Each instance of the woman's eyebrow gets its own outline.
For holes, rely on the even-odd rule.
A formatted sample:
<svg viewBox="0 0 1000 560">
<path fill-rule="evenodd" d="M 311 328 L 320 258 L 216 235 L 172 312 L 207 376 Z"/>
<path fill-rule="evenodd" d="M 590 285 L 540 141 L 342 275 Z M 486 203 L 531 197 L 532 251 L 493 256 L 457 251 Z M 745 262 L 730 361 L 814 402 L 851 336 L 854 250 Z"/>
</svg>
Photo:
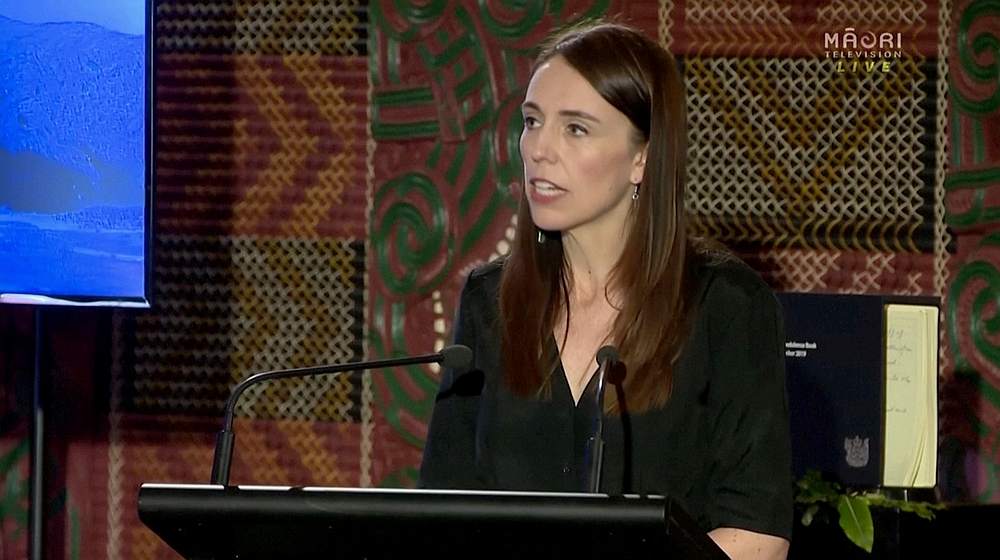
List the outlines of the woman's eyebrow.
<svg viewBox="0 0 1000 560">
<path fill-rule="evenodd" d="M 598 123 L 602 122 L 598 118 L 586 112 L 578 110 L 561 110 L 557 113 L 561 116 L 577 118 Z M 531 101 L 527 101 L 522 104 L 522 110 L 527 109 L 539 112 L 543 112 L 537 104 Z"/>
</svg>

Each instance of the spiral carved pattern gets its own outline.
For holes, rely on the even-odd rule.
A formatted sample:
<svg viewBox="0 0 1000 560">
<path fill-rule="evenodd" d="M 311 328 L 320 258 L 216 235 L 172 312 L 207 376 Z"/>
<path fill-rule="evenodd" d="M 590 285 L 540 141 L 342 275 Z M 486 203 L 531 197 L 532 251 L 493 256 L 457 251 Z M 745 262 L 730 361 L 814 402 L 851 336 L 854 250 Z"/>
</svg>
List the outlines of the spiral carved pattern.
<svg viewBox="0 0 1000 560">
<path fill-rule="evenodd" d="M 947 343 L 951 360 L 946 370 L 942 391 L 943 423 L 942 430 L 946 445 L 957 458 L 949 461 L 958 466 L 946 475 L 946 490 L 955 497 L 990 502 L 1000 501 L 1000 313 L 1000 229 L 1000 146 L 995 138 L 1000 124 L 1000 40 L 997 31 L 1000 20 L 1000 6 L 996 2 L 973 0 L 956 3 L 951 21 L 954 31 L 949 39 L 949 171 L 944 183 L 948 211 L 947 222 L 954 233 L 958 250 L 950 262 L 947 292 Z"/>
</svg>

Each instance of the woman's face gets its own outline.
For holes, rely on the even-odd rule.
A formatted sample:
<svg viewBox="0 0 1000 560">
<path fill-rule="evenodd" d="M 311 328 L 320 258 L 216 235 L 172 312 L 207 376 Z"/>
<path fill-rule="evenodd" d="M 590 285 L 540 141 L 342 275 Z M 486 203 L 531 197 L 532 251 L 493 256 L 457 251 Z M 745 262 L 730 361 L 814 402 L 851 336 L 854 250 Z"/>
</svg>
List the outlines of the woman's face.
<svg viewBox="0 0 1000 560">
<path fill-rule="evenodd" d="M 520 149 L 524 165 L 525 191 L 533 221 L 541 229 L 566 233 L 594 235 L 620 239 L 632 201 L 633 183 L 641 182 L 645 158 L 643 146 L 636 143 L 636 130 L 626 116 L 611 105 L 561 56 L 556 56 L 540 66 L 530 80 L 523 105 L 524 127 L 520 140 Z"/>
</svg>

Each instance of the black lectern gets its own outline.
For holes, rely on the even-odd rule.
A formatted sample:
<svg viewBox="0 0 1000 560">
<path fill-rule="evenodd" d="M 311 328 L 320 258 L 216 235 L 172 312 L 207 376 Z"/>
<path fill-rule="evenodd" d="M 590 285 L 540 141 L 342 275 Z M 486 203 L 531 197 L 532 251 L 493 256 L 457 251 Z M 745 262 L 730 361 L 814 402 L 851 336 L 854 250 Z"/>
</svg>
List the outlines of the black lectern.
<svg viewBox="0 0 1000 560">
<path fill-rule="evenodd" d="M 421 557 L 438 559 L 463 558 L 596 558 L 624 558 L 638 560 L 646 558 L 727 558 L 676 504 L 662 496 L 615 496 L 584 494 L 361 489 L 292 487 L 143 484 L 139 494 L 139 518 L 186 559 L 240 559 L 313 558 L 358 560 Z"/>
</svg>

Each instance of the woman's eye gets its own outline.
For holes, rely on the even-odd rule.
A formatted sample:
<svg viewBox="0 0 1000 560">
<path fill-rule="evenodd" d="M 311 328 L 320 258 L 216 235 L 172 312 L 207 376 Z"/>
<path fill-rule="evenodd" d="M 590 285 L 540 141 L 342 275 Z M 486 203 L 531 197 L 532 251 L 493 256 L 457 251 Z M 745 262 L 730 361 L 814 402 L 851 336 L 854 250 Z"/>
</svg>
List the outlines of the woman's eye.
<svg viewBox="0 0 1000 560">
<path fill-rule="evenodd" d="M 587 129 L 581 125 L 573 123 L 568 125 L 567 129 L 571 135 L 576 136 L 582 136 L 587 134 Z"/>
<path fill-rule="evenodd" d="M 536 128 L 539 123 L 535 117 L 531 116 L 525 116 L 523 120 L 525 128 Z"/>
</svg>

